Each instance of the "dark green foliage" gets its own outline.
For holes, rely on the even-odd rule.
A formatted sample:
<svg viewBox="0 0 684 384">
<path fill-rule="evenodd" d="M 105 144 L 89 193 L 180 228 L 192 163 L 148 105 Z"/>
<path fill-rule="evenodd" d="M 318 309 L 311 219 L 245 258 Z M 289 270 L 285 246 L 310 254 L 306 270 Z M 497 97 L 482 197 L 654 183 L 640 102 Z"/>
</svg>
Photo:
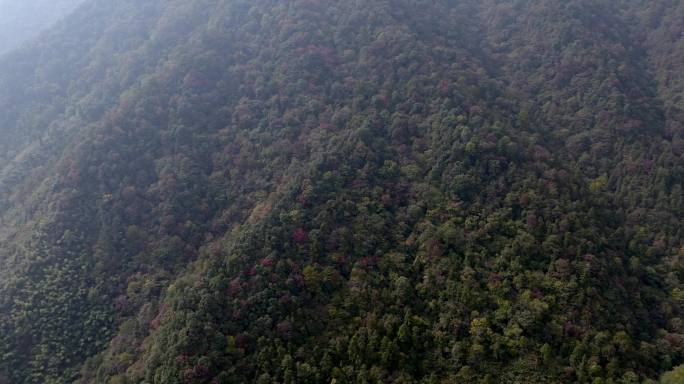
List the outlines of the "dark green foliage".
<svg viewBox="0 0 684 384">
<path fill-rule="evenodd" d="M 0 262 L 0 367 L 0 383 L 439 383 L 634 383 L 655 380 L 684 361 L 681 277 L 684 155 L 681 70 L 681 4 L 667 1 L 436 1 L 228 0 L 119 2 L 90 1 L 44 43 L 0 58 L 0 131 L 7 139 L 0 144 Z"/>
</svg>

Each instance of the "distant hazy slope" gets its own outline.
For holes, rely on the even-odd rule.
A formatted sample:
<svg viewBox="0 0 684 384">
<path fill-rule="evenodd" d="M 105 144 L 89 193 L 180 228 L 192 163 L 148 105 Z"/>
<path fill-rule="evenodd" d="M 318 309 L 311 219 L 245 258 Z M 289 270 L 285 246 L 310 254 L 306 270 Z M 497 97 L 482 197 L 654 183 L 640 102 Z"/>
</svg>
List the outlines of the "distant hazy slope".
<svg viewBox="0 0 684 384">
<path fill-rule="evenodd" d="M 34 37 L 58 20 L 73 10 L 83 0 L 0 0 L 0 53 L 5 52 Z"/>
</svg>

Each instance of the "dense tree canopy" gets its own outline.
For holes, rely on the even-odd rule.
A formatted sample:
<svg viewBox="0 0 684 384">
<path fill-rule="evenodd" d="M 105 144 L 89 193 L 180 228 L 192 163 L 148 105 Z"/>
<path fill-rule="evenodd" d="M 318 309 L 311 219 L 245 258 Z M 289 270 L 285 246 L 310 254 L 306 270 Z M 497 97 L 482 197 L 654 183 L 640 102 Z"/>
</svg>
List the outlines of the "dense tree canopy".
<svg viewBox="0 0 684 384">
<path fill-rule="evenodd" d="M 0 383 L 214 384 L 241 383 L 567 383 L 612 384 L 678 382 L 684 361 L 683 289 L 684 145 L 684 6 L 680 1 L 596 0 L 370 0 L 361 2 L 324 0 L 90 0 L 41 39 L 0 57 L 0 316 Z"/>
</svg>

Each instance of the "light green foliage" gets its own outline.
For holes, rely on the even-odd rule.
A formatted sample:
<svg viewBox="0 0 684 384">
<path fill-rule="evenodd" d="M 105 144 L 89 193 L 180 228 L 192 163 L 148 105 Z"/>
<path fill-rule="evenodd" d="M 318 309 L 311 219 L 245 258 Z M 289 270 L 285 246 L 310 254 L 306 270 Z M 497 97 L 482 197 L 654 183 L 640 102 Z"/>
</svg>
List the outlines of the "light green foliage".
<svg viewBox="0 0 684 384">
<path fill-rule="evenodd" d="M 680 365 L 671 371 L 666 373 L 662 376 L 660 380 L 660 384 L 676 384 L 684 382 L 684 365 Z"/>
</svg>

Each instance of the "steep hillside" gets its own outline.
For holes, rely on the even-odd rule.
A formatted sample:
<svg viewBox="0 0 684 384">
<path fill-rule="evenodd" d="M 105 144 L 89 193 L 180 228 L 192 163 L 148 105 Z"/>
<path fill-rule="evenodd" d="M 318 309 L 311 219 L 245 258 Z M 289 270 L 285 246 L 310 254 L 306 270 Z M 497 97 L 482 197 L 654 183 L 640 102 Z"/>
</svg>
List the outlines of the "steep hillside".
<svg viewBox="0 0 684 384">
<path fill-rule="evenodd" d="M 684 155 L 681 68 L 683 8 L 678 1 L 452 1 L 212 0 L 90 1 L 39 41 L 0 58 L 0 283 L 0 383 L 632 383 L 649 382 L 684 362 L 681 277 Z"/>
</svg>

